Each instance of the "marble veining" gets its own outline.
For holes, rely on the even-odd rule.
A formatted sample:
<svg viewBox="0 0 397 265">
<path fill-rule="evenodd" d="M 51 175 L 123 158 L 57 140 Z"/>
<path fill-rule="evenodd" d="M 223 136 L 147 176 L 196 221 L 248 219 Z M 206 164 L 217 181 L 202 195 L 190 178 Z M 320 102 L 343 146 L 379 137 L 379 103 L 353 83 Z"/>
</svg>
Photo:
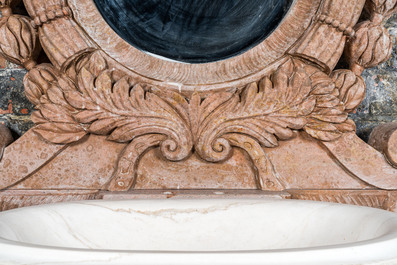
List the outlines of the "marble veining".
<svg viewBox="0 0 397 265">
<path fill-rule="evenodd" d="M 38 206 L 7 211 L 0 214 L 0 264 L 9 264 L 10 256 L 15 264 L 97 264 L 290 264 L 291 260 L 297 261 L 293 264 L 378 264 L 375 262 L 387 262 L 381 264 L 397 264 L 397 214 L 369 208 L 335 204 L 292 200 L 224 199 L 202 200 L 170 199 L 166 200 L 87 201 Z M 28 253 L 23 255 L 15 253 Z"/>
</svg>

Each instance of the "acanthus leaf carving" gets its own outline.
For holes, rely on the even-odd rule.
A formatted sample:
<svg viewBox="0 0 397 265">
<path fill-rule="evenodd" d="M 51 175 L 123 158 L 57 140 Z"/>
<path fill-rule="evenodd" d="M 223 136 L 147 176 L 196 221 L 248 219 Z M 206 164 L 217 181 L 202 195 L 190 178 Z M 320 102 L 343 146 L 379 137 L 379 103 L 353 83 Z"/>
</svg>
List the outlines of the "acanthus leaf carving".
<svg viewBox="0 0 397 265">
<path fill-rule="evenodd" d="M 241 95 L 235 94 L 227 101 L 219 107 L 214 110 L 206 119 L 200 132 L 200 136 L 197 143 L 197 150 L 201 156 L 207 160 L 216 162 L 227 158 L 231 149 L 229 145 L 222 137 L 224 134 L 236 132 L 250 136 L 257 140 L 262 146 L 269 147 L 275 147 L 278 143 L 278 139 L 287 140 L 294 136 L 293 130 L 302 129 L 306 123 L 306 116 L 312 112 L 316 103 L 315 97 L 310 97 L 311 83 L 308 75 L 301 66 L 300 61 L 296 61 L 291 59 L 276 71 L 271 78 L 266 77 L 258 83 L 251 83 L 246 87 Z"/>
<path fill-rule="evenodd" d="M 393 172 L 383 163 L 382 156 L 375 161 L 381 170 L 375 173 L 367 174 L 373 168 L 361 166 L 371 162 L 376 153 L 353 146 L 363 144 L 347 132 L 355 131 L 355 123 L 348 119 L 348 114 L 356 109 L 363 99 L 366 85 L 360 75 L 363 69 L 374 66 L 386 60 L 390 54 L 390 38 L 381 23 L 397 9 L 397 0 L 366 0 L 367 20 L 355 26 L 365 1 L 355 1 L 343 0 L 344 4 L 320 1 L 302 1 L 303 6 L 314 6 L 313 10 L 300 7 L 291 13 L 299 14 L 312 12 L 311 17 L 295 17 L 282 34 L 274 34 L 277 38 L 277 46 L 270 38 L 269 47 L 274 46 L 280 53 L 271 66 L 264 60 L 257 60 L 258 54 L 244 57 L 237 66 L 221 63 L 222 71 L 211 68 L 177 69 L 147 58 L 137 60 L 134 53 L 128 53 L 128 60 L 122 60 L 113 54 L 115 45 L 110 48 L 113 59 L 96 49 L 110 50 L 90 36 L 90 32 L 83 24 L 76 6 L 66 0 L 31 1 L 27 0 L 25 4 L 32 19 L 22 18 L 16 22 L 28 23 L 19 28 L 14 22 L 12 35 L 17 38 L 4 39 L 11 48 L 7 50 L 8 55 L 17 55 L 12 60 L 30 69 L 34 66 L 34 49 L 29 46 L 29 41 L 35 39 L 37 33 L 48 56 L 54 65 L 40 65 L 30 71 L 25 82 L 27 97 L 38 107 L 32 118 L 36 125 L 33 131 L 52 143 L 67 144 L 79 141 L 88 134 L 105 135 L 108 140 L 125 143 L 124 148 L 118 155 L 118 164 L 109 183 L 103 188 L 110 190 L 127 190 L 135 187 L 138 163 L 148 149 L 160 148 L 164 157 L 174 161 L 185 159 L 194 152 L 209 162 L 218 162 L 229 158 L 237 148 L 245 150 L 243 156 L 251 159 L 259 189 L 278 191 L 291 187 L 291 183 L 278 175 L 285 164 L 272 163 L 270 159 L 276 152 L 267 149 L 277 147 L 281 141 L 293 138 L 297 131 L 303 130 L 312 137 L 327 143 L 320 144 L 350 174 L 378 188 L 391 189 L 395 186 Z M 383 203 L 383 208 L 395 208 L 395 200 L 389 205 L 385 193 L 378 199 L 373 195 L 360 194 L 351 197 L 365 205 L 373 198 L 377 207 Z M 0 10 L 3 16 L 0 25 L 16 20 L 9 5 L 20 1 L 0 0 Z M 345 40 L 347 44 L 346 51 L 351 70 L 338 70 L 331 73 L 345 47 Z M 278 44 L 286 40 L 291 43 L 298 43 L 290 33 L 299 31 L 299 27 L 304 29 L 300 35 L 304 41 L 295 52 L 293 46 L 285 49 Z M 156 73 L 159 67 L 172 70 L 163 75 L 147 75 L 146 69 L 140 71 L 125 62 L 132 62 L 148 67 L 149 72 Z M 394 167 L 395 157 L 390 155 L 392 136 L 379 147 Z M 357 150 L 363 156 L 359 170 L 348 162 Z M 80 149 L 91 139 L 105 141 L 105 137 L 88 137 L 75 147 Z M 328 200 L 329 190 L 322 194 L 315 200 Z M 115 145 L 121 150 L 123 145 L 104 142 L 110 146 Z M 281 152 L 291 145 L 286 144 L 279 148 Z M 48 144 L 58 153 L 59 146 Z M 335 197 L 338 202 L 344 198 L 336 193 Z M 186 94 L 172 92 L 175 87 Z M 336 154 L 342 145 L 346 151 Z M 192 78 L 184 78 L 187 73 L 193 73 Z M 298 178 L 306 173 L 299 175 L 294 172 L 292 176 Z M 222 78 L 216 79 L 209 71 Z M 363 159 L 370 153 L 371 160 Z M 117 50 L 126 51 L 117 44 Z M 258 77 L 266 71 L 268 76 Z M 302 162 L 303 171 L 308 166 Z M 135 72 L 129 72 L 125 65 Z M 240 70 L 248 68 L 248 73 Z M 175 82 L 172 88 L 170 81 Z"/>
<path fill-rule="evenodd" d="M 165 157 L 170 160 L 180 160 L 188 156 L 193 145 L 190 132 L 185 122 L 172 105 L 169 104 L 153 93 L 144 89 L 140 84 L 136 84 L 128 77 L 124 77 L 116 81 L 112 78 L 110 70 L 101 72 L 97 78 L 87 71 L 86 68 L 82 68 L 79 78 L 79 83 L 82 90 L 82 97 L 91 101 L 90 103 L 96 104 L 98 108 L 93 110 L 85 108 L 77 113 L 75 117 L 81 122 L 90 124 L 87 131 L 96 134 L 109 134 L 108 140 L 123 142 L 128 142 L 141 135 L 156 133 L 162 134 L 169 137 L 161 143 L 161 149 Z"/>
<path fill-rule="evenodd" d="M 348 120 L 348 114 L 345 108 L 344 102 L 340 98 L 340 88 L 338 88 L 333 80 L 327 75 L 313 66 L 307 66 L 306 71 L 310 72 L 312 83 L 312 90 L 310 95 L 316 97 L 316 106 L 311 114 L 307 118 L 307 123 L 304 128 L 305 132 L 314 138 L 324 141 L 332 141 L 337 139 L 344 133 L 356 130 L 355 129 L 354 122 Z"/>
<path fill-rule="evenodd" d="M 35 67 L 28 72 L 24 79 L 25 93 L 30 101 L 36 105 L 37 111 L 32 114 L 32 121 L 36 124 L 34 131 L 48 141 L 59 144 L 66 144 L 78 141 L 87 134 L 83 125 L 76 121 L 73 115 L 74 109 L 65 99 L 64 92 L 77 89 L 74 84 L 67 76 L 63 75 L 54 68 L 47 64 L 43 64 Z"/>
<path fill-rule="evenodd" d="M 135 161 L 140 156 L 131 156 L 130 152 L 142 144 L 145 135 L 159 135 L 148 148 L 154 145 L 158 145 L 164 157 L 172 161 L 177 161 L 187 158 L 194 149 L 205 161 L 216 162 L 228 159 L 232 154 L 234 144 L 230 139 L 237 139 L 237 135 L 251 138 L 263 147 L 276 147 L 279 141 L 294 138 L 296 130 L 304 130 L 314 138 L 325 141 L 330 141 L 339 137 L 345 132 L 355 130 L 354 123 L 347 119 L 347 112 L 357 104 L 355 86 L 346 81 L 342 82 L 337 78 L 332 79 L 318 68 L 300 59 L 289 58 L 272 74 L 248 85 L 239 92 L 215 92 L 204 98 L 198 93 L 193 93 L 189 99 L 176 92 L 139 82 L 123 71 L 110 66 L 104 55 L 99 52 L 86 51 L 81 54 L 58 71 L 46 65 L 38 66 L 31 70 L 25 79 L 26 93 L 31 101 L 35 103 L 39 111 L 32 116 L 36 126 L 33 130 L 50 142 L 66 144 L 80 140 L 87 134 L 108 135 L 108 140 L 126 143 L 132 146 L 124 151 L 119 161 Z M 125 172 L 121 171 L 115 174 L 115 179 L 124 179 L 122 188 L 131 187 L 133 181 L 125 181 Z M 280 189 L 280 184 L 272 184 L 274 189 Z M 255 155 L 251 155 L 253 160 L 258 160 Z M 270 183 L 278 183 L 273 179 Z M 244 146 L 238 142 L 239 147 Z"/>
</svg>

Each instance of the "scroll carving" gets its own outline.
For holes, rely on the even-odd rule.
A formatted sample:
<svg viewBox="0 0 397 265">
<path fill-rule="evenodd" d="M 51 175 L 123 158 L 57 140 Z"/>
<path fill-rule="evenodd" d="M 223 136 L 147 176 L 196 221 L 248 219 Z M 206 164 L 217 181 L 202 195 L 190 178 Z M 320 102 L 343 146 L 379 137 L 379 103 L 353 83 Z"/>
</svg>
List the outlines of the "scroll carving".
<svg viewBox="0 0 397 265">
<path fill-rule="evenodd" d="M 53 161 L 54 158 L 73 156 L 72 163 L 77 160 L 74 156 L 74 150 L 95 150 L 106 144 L 106 150 L 114 150 L 112 160 L 104 168 L 108 174 L 93 188 L 94 174 L 83 174 L 78 170 L 76 179 L 89 179 L 80 186 L 73 184 L 69 187 L 89 189 L 91 194 L 69 198 L 94 199 L 98 190 L 125 191 L 135 188 L 139 169 L 140 159 L 154 147 L 157 161 L 181 161 L 182 165 L 193 157 L 206 166 L 227 161 L 237 149 L 246 151 L 241 155 L 250 171 L 247 175 L 255 173 L 257 188 L 269 191 L 291 191 L 293 198 L 323 200 L 364 205 L 395 210 L 395 168 L 389 166 L 382 155 L 358 139 L 354 133 L 355 125 L 347 116 L 364 100 L 365 83 L 361 75 L 362 70 L 382 62 L 390 55 L 391 39 L 381 23 L 396 10 L 396 0 L 367 0 L 365 7 L 369 15 L 368 20 L 356 25 L 366 0 L 298 0 L 292 13 L 296 22 L 300 17 L 302 33 L 291 39 L 293 29 L 284 25 L 264 47 L 276 47 L 279 53 L 271 63 L 257 58 L 268 56 L 261 48 L 230 59 L 233 63 L 216 62 L 207 68 L 196 65 L 163 64 L 161 60 L 152 61 L 150 56 L 128 57 L 125 61 L 109 56 L 109 50 L 94 42 L 89 27 L 85 27 L 72 13 L 78 14 L 77 1 L 56 0 L 40 1 L 25 0 L 25 5 L 32 19 L 12 14 L 10 6 L 14 0 L 0 0 L 0 10 L 3 15 L 0 25 L 0 53 L 5 57 L 28 68 L 29 72 L 24 79 L 26 95 L 38 108 L 32 116 L 35 126 L 24 140 L 5 152 L 4 166 L 0 170 L 9 176 L 1 183 L 4 189 L 28 189 L 38 181 L 37 187 L 46 189 L 52 178 L 52 164 L 64 166 L 68 161 Z M 342 172 L 346 177 L 328 177 L 320 186 L 328 196 L 310 183 L 319 180 L 316 172 L 306 175 L 307 167 L 323 160 L 315 158 L 312 164 L 292 165 L 293 171 L 282 171 L 273 150 L 280 144 L 281 155 L 297 143 L 307 151 L 315 145 L 317 154 L 323 154 L 328 164 L 335 163 L 329 176 Z M 33 139 L 49 148 L 50 157 L 41 156 L 11 165 L 9 154 L 21 154 L 17 150 Z M 386 155 L 389 162 L 395 166 L 394 144 L 396 131 L 393 126 L 393 131 L 387 130 L 387 138 L 373 145 Z M 35 65 L 38 37 L 52 64 Z M 333 70 L 344 50 L 350 64 L 350 70 Z M 160 75 L 147 75 L 169 65 L 175 66 Z M 139 71 L 127 63 L 138 58 Z M 289 43 L 287 48 L 280 49 L 275 40 Z M 292 178 L 306 182 L 297 188 Z M 332 192 L 332 188 L 352 190 L 347 196 L 345 190 Z M 212 75 L 206 75 L 212 69 L 222 69 Z M 289 154 L 294 157 L 301 151 L 297 149 Z M 48 175 L 48 182 L 41 182 L 41 177 Z M 84 154 L 85 163 L 93 158 Z M 26 154 L 36 147 L 24 148 Z M 310 11 L 310 16 L 299 16 Z M 74 189 L 69 194 L 79 194 Z M 176 90 L 179 85 L 183 93 Z M 31 203 L 27 201 L 17 205 Z M 310 175 L 310 180 L 304 181 Z"/>
<path fill-rule="evenodd" d="M 330 141 L 336 139 L 346 132 L 355 131 L 354 123 L 347 118 L 348 112 L 353 110 L 362 100 L 364 81 L 349 71 L 334 72 L 333 79 L 317 68 L 301 60 L 291 57 L 272 74 L 248 85 L 239 92 L 217 92 L 203 98 L 196 92 L 189 99 L 178 93 L 140 83 L 122 70 L 113 70 L 104 55 L 99 51 L 83 53 L 73 60 L 60 71 L 48 65 L 40 65 L 31 70 L 25 78 L 26 95 L 35 104 L 39 110 L 31 116 L 36 125 L 33 130 L 47 140 L 54 143 L 65 144 L 76 142 L 87 134 L 108 135 L 108 140 L 127 143 L 131 142 L 120 158 L 119 168 L 110 187 L 124 190 L 131 187 L 133 179 L 125 180 L 126 173 L 131 174 L 131 167 L 124 165 L 126 160 L 134 167 L 139 156 L 144 150 L 136 151 L 137 146 L 142 145 L 146 148 L 158 145 L 164 157 L 172 161 L 179 161 L 188 157 L 194 149 L 202 159 L 211 162 L 217 162 L 225 160 L 231 156 L 234 145 L 245 148 L 239 144 L 233 144 L 229 135 L 233 133 L 235 139 L 248 136 L 263 147 L 276 147 L 279 140 L 287 140 L 293 138 L 296 130 L 304 130 L 314 138 L 325 141 Z M 148 144 L 146 135 L 154 135 L 155 140 Z M 275 180 L 271 186 L 282 188 Z M 253 161 L 258 159 L 251 153 Z"/>
</svg>

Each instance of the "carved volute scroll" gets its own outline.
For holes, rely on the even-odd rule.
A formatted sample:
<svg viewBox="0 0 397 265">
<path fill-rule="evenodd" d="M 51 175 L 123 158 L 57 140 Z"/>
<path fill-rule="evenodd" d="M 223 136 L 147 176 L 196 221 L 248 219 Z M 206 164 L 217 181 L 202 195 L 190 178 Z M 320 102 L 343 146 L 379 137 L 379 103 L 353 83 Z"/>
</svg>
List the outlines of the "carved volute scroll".
<svg viewBox="0 0 397 265">
<path fill-rule="evenodd" d="M 239 147 L 239 134 L 251 137 L 262 147 L 276 147 L 279 140 L 287 140 L 293 138 L 296 130 L 303 129 L 314 138 L 325 141 L 334 140 L 346 132 L 355 131 L 354 123 L 347 119 L 347 114 L 361 102 L 364 82 L 349 71 L 337 72 L 331 78 L 317 68 L 298 59 L 289 58 L 270 76 L 249 84 L 241 92 L 219 92 L 205 98 L 196 93 L 187 99 L 176 92 L 170 92 L 142 83 L 138 83 L 125 72 L 112 71 L 113 68 L 100 51 L 95 51 L 82 54 L 64 69 L 64 74 L 47 65 L 38 66 L 28 73 L 25 79 L 26 96 L 40 109 L 31 116 L 36 125 L 32 130 L 48 141 L 59 144 L 68 144 L 78 141 L 87 134 L 107 135 L 109 140 L 120 142 L 130 142 L 131 147 L 127 147 L 120 159 L 119 169 L 110 185 L 111 190 L 129 190 L 134 180 L 125 180 L 125 175 L 134 176 L 123 164 L 128 161 L 133 169 L 144 149 L 139 151 L 138 146 L 152 147 L 159 146 L 164 158 L 173 161 L 179 161 L 187 158 L 194 149 L 201 158 L 210 162 L 217 162 L 225 160 L 231 156 L 233 143 Z M 283 186 L 275 180 L 269 180 L 270 185 L 260 184 L 261 189 L 284 190 Z M 146 135 L 160 135 L 154 141 L 149 144 Z M 228 134 L 234 134 L 235 141 L 228 140 Z M 255 165 L 258 170 L 261 165 Z"/>
<path fill-rule="evenodd" d="M 347 117 L 365 98 L 365 83 L 361 75 L 363 69 L 382 63 L 391 56 L 391 38 L 381 23 L 396 10 L 396 0 L 353 0 L 296 0 L 278 28 L 263 42 L 245 53 L 222 61 L 200 64 L 188 64 L 164 60 L 144 53 L 127 44 L 113 32 L 100 16 L 92 1 L 57 0 L 41 1 L 25 0 L 25 4 L 32 19 L 11 14 L 8 1 L 0 1 L 0 7 L 5 10 L 0 29 L 0 53 L 8 59 L 25 66 L 29 71 L 24 80 L 26 97 L 38 108 L 31 117 L 35 125 L 27 134 L 5 150 L 5 157 L 0 163 L 0 173 L 9 176 L 0 182 L 0 189 L 57 190 L 70 190 L 72 195 L 82 195 L 75 190 L 88 190 L 93 193 L 134 191 L 143 168 L 156 167 L 155 163 L 147 165 L 141 163 L 142 158 L 152 150 L 156 150 L 156 158 L 172 168 L 175 163 L 184 163 L 189 168 L 193 157 L 203 165 L 212 167 L 233 161 L 237 150 L 243 150 L 245 163 L 252 169 L 256 189 L 275 192 L 291 191 L 293 198 L 337 201 L 342 194 L 326 190 L 371 189 L 384 193 L 346 194 L 346 197 L 373 198 L 368 205 L 393 210 L 397 186 L 397 171 L 391 148 L 383 142 L 376 147 L 386 154 L 387 159 L 355 136 L 355 123 Z M 46 150 L 33 161 L 21 162 L 15 166 L 6 165 L 15 154 L 17 146 L 30 140 L 40 144 Z M 296 165 L 292 172 L 280 167 L 274 157 L 279 157 L 292 164 L 296 155 L 303 156 L 298 149 L 285 150 L 288 141 L 294 146 L 312 146 L 312 152 L 320 155 L 305 164 Z M 106 153 L 107 160 L 91 162 L 104 167 L 100 177 L 77 168 L 79 162 L 91 160 L 85 153 Z M 328 183 L 318 188 L 314 182 L 323 183 L 309 168 L 324 163 L 330 170 Z M 37 36 L 52 63 L 36 65 L 34 57 L 37 52 Z M 333 70 L 344 52 L 351 69 Z M 365 6 L 369 19 L 356 25 Z M 50 177 L 56 167 L 69 176 Z M 114 37 L 115 46 L 105 42 L 104 37 Z M 325 190 L 326 197 L 319 191 L 311 193 L 310 189 Z M 99 26 L 104 30 L 99 34 L 92 29 Z M 211 178 L 199 174 L 199 178 Z M 346 199 L 342 202 L 355 203 Z M 300 179 L 296 185 L 294 178 Z"/>
</svg>

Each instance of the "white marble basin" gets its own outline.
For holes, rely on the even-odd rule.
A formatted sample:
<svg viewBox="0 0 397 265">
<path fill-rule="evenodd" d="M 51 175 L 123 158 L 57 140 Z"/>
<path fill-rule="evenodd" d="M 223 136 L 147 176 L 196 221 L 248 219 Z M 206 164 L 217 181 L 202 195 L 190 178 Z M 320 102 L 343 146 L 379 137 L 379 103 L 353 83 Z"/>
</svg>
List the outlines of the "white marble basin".
<svg viewBox="0 0 397 265">
<path fill-rule="evenodd" d="M 241 200 L 231 199 L 217 200 L 176 200 L 93 201 L 75 202 L 23 208 L 0 213 L 0 264 L 168 264 L 172 265 L 185 264 L 317 264 L 397 264 L 397 214 L 371 208 L 306 201 L 282 200 Z"/>
</svg>

